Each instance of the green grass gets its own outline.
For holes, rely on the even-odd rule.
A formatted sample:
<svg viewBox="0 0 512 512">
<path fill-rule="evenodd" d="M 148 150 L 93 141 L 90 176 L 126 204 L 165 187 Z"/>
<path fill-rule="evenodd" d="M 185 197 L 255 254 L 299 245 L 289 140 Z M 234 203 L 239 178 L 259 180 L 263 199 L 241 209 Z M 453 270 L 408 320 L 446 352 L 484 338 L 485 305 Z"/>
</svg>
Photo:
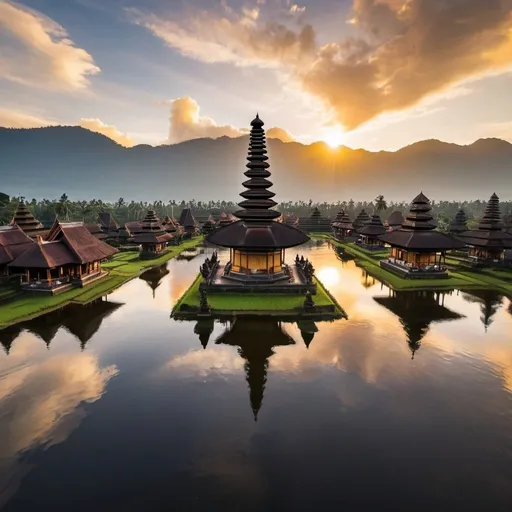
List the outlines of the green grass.
<svg viewBox="0 0 512 512">
<path fill-rule="evenodd" d="M 278 294 L 256 293 L 221 293 L 219 294 L 208 294 L 208 301 L 213 313 L 234 312 L 252 312 L 256 311 L 264 313 L 275 312 L 290 312 L 298 308 L 302 308 L 304 295 Z M 203 277 L 199 274 L 189 288 L 175 305 L 174 311 L 178 311 L 182 304 L 192 307 L 197 307 L 200 303 L 200 298 L 199 287 Z M 340 306 L 330 295 L 320 281 L 316 280 L 317 284 L 317 294 L 313 296 L 316 305 L 321 306 L 334 305 L 340 314 L 345 316 L 345 314 Z"/>
<path fill-rule="evenodd" d="M 181 252 L 185 249 L 189 249 L 197 245 L 202 241 L 202 237 L 185 241 L 180 246 L 173 247 L 162 257 L 150 260 L 139 260 L 137 252 L 122 252 L 117 254 L 108 262 L 101 267 L 110 271 L 109 276 L 84 288 L 76 288 L 54 296 L 44 295 L 23 295 L 12 301 L 0 304 L 0 329 L 24 320 L 28 320 L 63 307 L 71 303 L 85 304 L 109 293 L 128 281 L 136 277 L 149 268 L 161 265 Z M 1 293 L 6 293 L 3 289 Z"/>
</svg>

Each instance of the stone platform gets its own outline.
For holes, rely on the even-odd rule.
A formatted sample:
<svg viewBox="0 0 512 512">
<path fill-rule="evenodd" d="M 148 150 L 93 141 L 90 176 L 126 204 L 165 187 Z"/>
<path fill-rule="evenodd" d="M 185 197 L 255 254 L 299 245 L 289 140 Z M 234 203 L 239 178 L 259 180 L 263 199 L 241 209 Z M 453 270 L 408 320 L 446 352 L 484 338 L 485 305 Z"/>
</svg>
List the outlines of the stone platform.
<svg viewBox="0 0 512 512">
<path fill-rule="evenodd" d="M 216 269 L 214 275 L 206 282 L 201 283 L 200 289 L 205 289 L 209 294 L 214 293 L 257 293 L 294 294 L 305 295 L 308 290 L 314 296 L 317 292 L 317 287 L 316 283 L 307 283 L 301 271 L 294 265 L 286 266 L 289 272 L 288 277 L 278 280 L 270 281 L 261 275 L 247 275 L 245 279 L 241 276 L 236 278 L 228 277 L 224 275 L 225 269 L 225 265 L 219 265 Z"/>
</svg>

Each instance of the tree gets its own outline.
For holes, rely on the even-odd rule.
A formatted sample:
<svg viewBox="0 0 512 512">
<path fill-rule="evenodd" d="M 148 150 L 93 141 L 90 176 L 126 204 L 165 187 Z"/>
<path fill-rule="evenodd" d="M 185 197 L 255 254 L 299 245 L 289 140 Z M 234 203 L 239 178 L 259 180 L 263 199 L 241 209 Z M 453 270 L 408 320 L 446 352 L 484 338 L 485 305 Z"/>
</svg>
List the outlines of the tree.
<svg viewBox="0 0 512 512">
<path fill-rule="evenodd" d="M 381 213 L 387 209 L 387 203 L 385 200 L 383 195 L 378 195 L 376 199 L 375 200 L 375 207 L 377 214 Z"/>
<path fill-rule="evenodd" d="M 70 209 L 71 203 L 68 198 L 67 194 L 63 193 L 59 199 L 59 202 L 57 206 L 57 211 L 60 215 L 64 215 L 65 219 L 69 220 Z"/>
</svg>

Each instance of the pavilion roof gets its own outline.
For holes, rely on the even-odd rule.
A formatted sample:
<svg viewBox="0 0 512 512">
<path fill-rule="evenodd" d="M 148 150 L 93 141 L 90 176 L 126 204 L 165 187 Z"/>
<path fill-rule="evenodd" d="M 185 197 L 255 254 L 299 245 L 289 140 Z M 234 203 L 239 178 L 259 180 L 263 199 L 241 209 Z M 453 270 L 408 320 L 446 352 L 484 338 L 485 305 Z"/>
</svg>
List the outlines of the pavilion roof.
<svg viewBox="0 0 512 512">
<path fill-rule="evenodd" d="M 18 204 L 15 213 L 11 222 L 11 224 L 15 224 L 19 226 L 22 230 L 28 233 L 33 232 L 39 231 L 45 229 L 43 225 L 37 220 L 22 199 Z"/>
<path fill-rule="evenodd" d="M 164 243 L 173 239 L 173 235 L 167 232 L 166 231 L 160 220 L 153 209 L 149 209 L 144 219 L 140 225 L 140 229 L 137 229 L 133 237 L 133 241 L 138 244 L 141 243 Z"/>
<path fill-rule="evenodd" d="M 186 208 L 184 209 L 183 209 L 180 215 L 179 224 L 185 228 L 193 228 L 197 227 L 197 223 L 190 208 Z"/>
<path fill-rule="evenodd" d="M 386 222 L 388 226 L 393 227 L 401 226 L 403 223 L 405 219 L 401 211 L 396 210 L 391 213 L 388 217 Z"/>
<path fill-rule="evenodd" d="M 0 265 L 7 264 L 20 256 L 24 252 L 36 243 L 17 225 L 0 226 Z"/>
<path fill-rule="evenodd" d="M 367 236 L 378 236 L 383 234 L 387 232 L 387 228 L 384 226 L 380 217 L 378 214 L 374 214 L 371 218 L 370 221 L 365 224 L 359 231 L 360 234 Z"/>
<path fill-rule="evenodd" d="M 46 241 L 39 241 L 12 262 L 8 266 L 19 268 L 34 268 L 49 269 L 71 264 L 76 264 L 77 262 L 75 255 L 66 245 L 59 240 L 50 242 Z"/>
<path fill-rule="evenodd" d="M 467 217 L 463 209 L 460 209 L 452 220 L 447 230 L 452 233 L 460 233 L 468 230 L 467 225 Z"/>
<path fill-rule="evenodd" d="M 107 212 L 99 212 L 98 217 L 99 223 L 102 229 L 106 231 L 118 231 L 119 225 L 111 213 Z"/>
</svg>

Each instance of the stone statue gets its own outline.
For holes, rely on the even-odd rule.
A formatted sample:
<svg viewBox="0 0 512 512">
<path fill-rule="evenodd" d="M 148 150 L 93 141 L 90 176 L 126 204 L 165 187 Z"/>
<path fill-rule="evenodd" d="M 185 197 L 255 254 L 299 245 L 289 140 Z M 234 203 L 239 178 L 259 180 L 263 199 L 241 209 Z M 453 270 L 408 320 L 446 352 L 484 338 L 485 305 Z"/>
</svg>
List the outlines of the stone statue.
<svg viewBox="0 0 512 512">
<path fill-rule="evenodd" d="M 200 289 L 200 303 L 199 308 L 200 312 L 210 312 L 210 307 L 208 303 L 206 290 L 202 289 Z"/>
<path fill-rule="evenodd" d="M 304 310 L 308 311 L 309 310 L 313 309 L 315 306 L 311 292 L 308 290 L 306 294 L 305 299 L 303 305 Z"/>
</svg>

